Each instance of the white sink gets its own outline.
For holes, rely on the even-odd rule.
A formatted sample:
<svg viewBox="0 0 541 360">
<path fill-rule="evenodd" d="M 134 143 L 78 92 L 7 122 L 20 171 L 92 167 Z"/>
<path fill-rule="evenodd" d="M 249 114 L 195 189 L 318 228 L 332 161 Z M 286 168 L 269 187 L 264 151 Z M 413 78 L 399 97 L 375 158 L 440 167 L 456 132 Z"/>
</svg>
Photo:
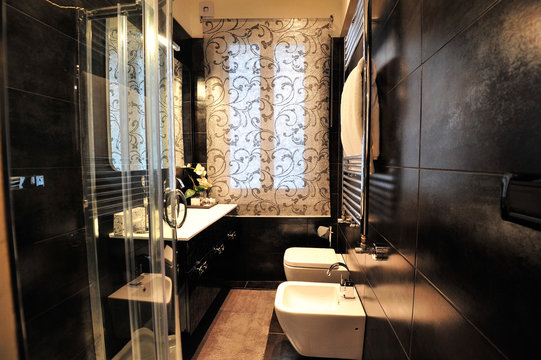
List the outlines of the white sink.
<svg viewBox="0 0 541 360">
<path fill-rule="evenodd" d="M 172 282 L 170 278 L 157 273 L 142 273 L 139 277 L 133 280 L 119 289 L 109 296 L 108 298 L 147 302 L 163 303 L 164 301 L 168 304 L 171 300 L 172 292 Z"/>
<path fill-rule="evenodd" d="M 345 299 L 340 292 L 340 285 L 332 283 L 300 282 L 284 282 L 278 287 L 275 302 L 276 314 L 282 328 L 295 349 L 302 355 L 306 356 L 351 359 L 362 359 L 366 315 L 356 291 L 354 299 Z"/>
</svg>

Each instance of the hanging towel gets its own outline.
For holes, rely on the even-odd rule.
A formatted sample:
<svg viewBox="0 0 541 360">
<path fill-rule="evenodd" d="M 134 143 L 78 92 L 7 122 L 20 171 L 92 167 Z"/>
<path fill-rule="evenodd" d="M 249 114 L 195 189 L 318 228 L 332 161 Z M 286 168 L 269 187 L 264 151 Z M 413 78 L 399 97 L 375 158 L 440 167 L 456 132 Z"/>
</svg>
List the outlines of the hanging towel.
<svg viewBox="0 0 541 360">
<path fill-rule="evenodd" d="M 363 57 L 349 75 L 344 85 L 341 102 L 341 139 L 344 152 L 344 156 L 349 156 L 362 155 L 363 151 L 362 140 L 363 136 L 364 112 L 364 103 L 365 97 L 362 92 L 364 60 Z M 374 167 L 373 160 L 379 158 L 379 106 L 376 82 L 376 68 L 372 61 L 371 91 L 372 109 L 370 144 L 370 174 L 374 173 Z"/>
</svg>

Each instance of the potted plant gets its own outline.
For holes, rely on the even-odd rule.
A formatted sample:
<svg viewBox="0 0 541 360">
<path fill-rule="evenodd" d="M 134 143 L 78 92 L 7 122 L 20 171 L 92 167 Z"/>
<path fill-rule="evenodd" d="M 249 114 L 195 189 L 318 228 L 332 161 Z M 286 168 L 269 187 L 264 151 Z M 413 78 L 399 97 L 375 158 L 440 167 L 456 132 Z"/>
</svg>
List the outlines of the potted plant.
<svg viewBox="0 0 541 360">
<path fill-rule="evenodd" d="M 177 172 L 176 176 L 185 184 L 185 187 L 181 189 L 184 193 L 185 197 L 187 200 L 195 196 L 199 196 L 206 197 L 206 193 L 212 186 L 208 181 L 205 168 L 200 164 L 198 163 L 195 168 L 188 164 L 184 166 L 177 168 Z"/>
</svg>

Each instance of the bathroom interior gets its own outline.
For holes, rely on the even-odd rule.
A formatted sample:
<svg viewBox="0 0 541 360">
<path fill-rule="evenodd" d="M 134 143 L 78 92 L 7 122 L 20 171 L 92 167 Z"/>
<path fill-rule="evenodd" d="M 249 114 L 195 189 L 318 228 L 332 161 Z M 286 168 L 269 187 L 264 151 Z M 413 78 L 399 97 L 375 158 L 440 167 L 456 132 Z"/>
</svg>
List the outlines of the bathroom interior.
<svg viewBox="0 0 541 360">
<path fill-rule="evenodd" d="M 541 298 L 534 290 L 541 280 L 541 4 L 535 0 L 24 0 L 3 0 L 0 10 L 0 130 L 0 359 L 185 359 L 528 359 L 537 357 Z"/>
</svg>

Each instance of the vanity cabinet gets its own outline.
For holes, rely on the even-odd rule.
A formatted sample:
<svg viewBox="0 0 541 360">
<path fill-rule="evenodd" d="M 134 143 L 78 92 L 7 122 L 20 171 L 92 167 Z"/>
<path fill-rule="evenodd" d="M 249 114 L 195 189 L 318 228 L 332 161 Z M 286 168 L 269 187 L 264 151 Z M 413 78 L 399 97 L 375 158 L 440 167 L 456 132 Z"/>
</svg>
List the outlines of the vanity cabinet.
<svg viewBox="0 0 541 360">
<path fill-rule="evenodd" d="M 179 269 L 180 315 L 182 332 L 192 335 L 209 309 L 220 293 L 227 290 L 225 283 L 234 252 L 236 233 L 235 218 L 226 216 L 213 224 L 190 240 L 177 243 L 177 258 Z"/>
</svg>

